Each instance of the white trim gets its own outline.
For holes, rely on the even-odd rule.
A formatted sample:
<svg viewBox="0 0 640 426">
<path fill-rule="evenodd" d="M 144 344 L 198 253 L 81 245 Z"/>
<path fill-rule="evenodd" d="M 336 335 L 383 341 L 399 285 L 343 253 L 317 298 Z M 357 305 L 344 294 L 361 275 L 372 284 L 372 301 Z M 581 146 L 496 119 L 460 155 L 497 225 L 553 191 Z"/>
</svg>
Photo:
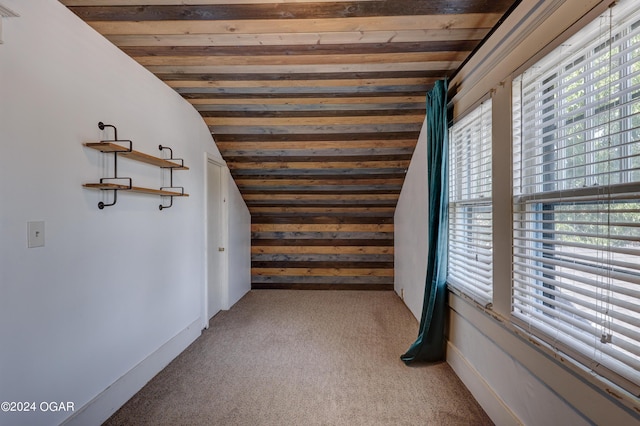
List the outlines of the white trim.
<svg viewBox="0 0 640 426">
<path fill-rule="evenodd" d="M 203 219 L 202 226 L 204 239 L 203 262 L 203 280 L 201 296 L 201 329 L 204 330 L 209 328 L 208 308 L 208 251 L 209 250 L 207 233 L 208 225 L 208 218 L 207 214 L 208 210 L 207 199 L 206 197 L 208 192 L 208 171 L 209 153 L 203 152 L 203 182 L 204 194 L 202 206 L 203 210 Z"/>
<path fill-rule="evenodd" d="M 521 425 L 523 424 L 498 395 L 494 391 L 482 376 L 464 356 L 462 352 L 452 343 L 448 341 L 446 361 L 452 368 L 456 374 L 470 391 L 478 402 L 496 425 Z"/>
<path fill-rule="evenodd" d="M 225 250 L 222 254 L 221 277 L 223 285 L 222 288 L 222 298 L 221 309 L 226 310 L 230 309 L 230 295 L 229 269 L 230 257 L 229 243 L 230 239 L 229 235 L 230 231 L 229 220 L 229 186 L 230 172 L 226 164 L 221 167 L 221 191 L 222 189 L 221 219 L 220 223 L 222 235 L 222 242 Z"/>
<path fill-rule="evenodd" d="M 205 162 L 210 162 L 224 168 L 228 168 L 226 162 L 222 159 L 215 156 L 207 152 L 205 152 Z"/>
<path fill-rule="evenodd" d="M 201 335 L 200 318 L 198 318 L 142 361 L 135 366 L 94 398 L 60 424 L 67 426 L 80 426 L 94 424 L 101 424 L 105 421 L 141 389 L 157 374 L 163 369 Z"/>
<path fill-rule="evenodd" d="M 493 139 L 492 156 L 493 232 L 493 310 L 504 315 L 509 315 L 511 311 L 511 268 L 512 248 L 512 187 L 512 110 L 511 79 L 507 77 L 508 84 L 497 86 L 492 95 L 493 115 L 492 121 L 493 125 L 492 131 Z"/>
<path fill-rule="evenodd" d="M 208 255 L 210 248 L 206 237 L 208 225 L 208 205 L 207 201 L 208 193 L 208 171 L 209 163 L 219 167 L 221 172 L 220 175 L 221 194 L 223 198 L 221 205 L 221 216 L 220 221 L 222 245 L 225 249 L 222 255 L 220 272 L 222 300 L 221 301 L 221 310 L 227 310 L 230 308 L 229 304 L 229 252 L 228 248 L 229 236 L 229 209 L 228 198 L 230 173 L 226 162 L 208 152 L 204 152 L 204 177 L 205 199 L 203 204 L 204 212 L 204 217 L 203 230 L 205 237 L 204 264 L 204 276 L 201 308 L 202 316 L 202 329 L 209 329 L 208 294 L 208 279 L 209 275 L 208 260 Z"/>
</svg>

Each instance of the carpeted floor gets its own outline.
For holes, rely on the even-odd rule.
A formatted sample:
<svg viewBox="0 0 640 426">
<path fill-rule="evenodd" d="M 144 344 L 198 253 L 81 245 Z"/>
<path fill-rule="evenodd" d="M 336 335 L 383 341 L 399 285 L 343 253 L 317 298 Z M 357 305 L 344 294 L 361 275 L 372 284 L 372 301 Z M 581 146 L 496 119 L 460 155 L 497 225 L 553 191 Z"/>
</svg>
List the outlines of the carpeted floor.
<svg viewBox="0 0 640 426">
<path fill-rule="evenodd" d="M 109 425 L 442 425 L 492 425 L 490 420 L 447 364 L 441 363 L 408 367 L 398 358 L 417 337 L 417 322 L 394 292 L 346 291 L 253 290 L 228 311 L 220 313 L 213 318 L 208 330 L 105 423 Z"/>
</svg>

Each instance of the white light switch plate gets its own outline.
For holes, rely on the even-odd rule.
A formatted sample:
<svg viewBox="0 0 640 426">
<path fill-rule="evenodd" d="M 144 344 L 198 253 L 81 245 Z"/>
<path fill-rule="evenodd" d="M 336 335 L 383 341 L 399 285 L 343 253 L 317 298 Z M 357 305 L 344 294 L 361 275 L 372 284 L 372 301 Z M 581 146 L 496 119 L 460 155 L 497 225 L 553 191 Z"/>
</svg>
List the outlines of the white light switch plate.
<svg viewBox="0 0 640 426">
<path fill-rule="evenodd" d="M 45 245 L 45 221 L 35 221 L 33 222 L 27 222 L 28 240 L 28 248 L 41 247 Z"/>
</svg>

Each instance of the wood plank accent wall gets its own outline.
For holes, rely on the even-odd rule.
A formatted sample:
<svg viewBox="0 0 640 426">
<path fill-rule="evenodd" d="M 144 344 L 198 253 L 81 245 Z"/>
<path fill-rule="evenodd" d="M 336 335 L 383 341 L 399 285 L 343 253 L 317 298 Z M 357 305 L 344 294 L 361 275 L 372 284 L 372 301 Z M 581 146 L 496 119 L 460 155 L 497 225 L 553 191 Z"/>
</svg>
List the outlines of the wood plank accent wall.
<svg viewBox="0 0 640 426">
<path fill-rule="evenodd" d="M 394 272 L 393 235 L 393 207 L 373 207 L 369 208 L 303 208 L 286 209 L 288 213 L 264 211 L 254 216 L 252 227 L 252 287 L 257 288 L 373 289 L 393 289 Z"/>
<path fill-rule="evenodd" d="M 218 145 L 252 214 L 252 287 L 259 289 L 297 288 L 314 289 L 367 289 L 392 290 L 394 281 L 393 218 L 395 207 L 425 114 L 424 94 L 418 89 L 399 88 L 403 83 L 423 85 L 433 84 L 434 78 L 409 76 L 395 78 L 374 76 L 346 79 L 332 75 L 323 87 L 316 82 L 309 86 L 309 79 L 270 82 L 263 82 L 268 89 L 259 107 L 252 106 L 251 100 L 238 97 L 224 107 L 216 107 L 217 98 L 194 104 L 212 127 Z M 378 84 L 388 81 L 395 89 L 369 96 L 367 82 L 372 78 Z M 350 93 L 354 84 L 362 88 L 358 97 L 344 95 Z"/>
<path fill-rule="evenodd" d="M 424 116 L 424 96 L 383 96 L 368 99 L 369 103 L 359 102 L 340 104 L 341 98 L 326 98 L 324 102 L 309 108 L 303 102 L 295 111 L 281 110 L 282 103 L 265 104 L 260 114 L 249 114 L 258 117 L 281 117 L 285 123 L 276 120 L 256 126 L 248 119 L 245 126 L 217 122 L 215 129 L 231 133 L 214 133 L 219 147 L 252 214 L 252 287 L 259 289 L 363 289 L 392 290 L 394 282 L 394 233 L 393 216 L 406 171 L 409 165 Z M 380 121 L 380 127 L 365 124 L 372 120 Z M 241 135 L 235 133 L 236 129 L 253 132 Z M 380 110 L 389 113 L 382 118 L 377 115 Z M 390 132 L 388 122 L 398 126 Z M 402 115 L 407 111 L 413 111 L 414 115 Z M 344 109 L 336 113 L 337 104 Z M 293 120 L 303 116 L 304 122 Z M 394 123 L 393 117 L 402 118 Z"/>
<path fill-rule="evenodd" d="M 252 287 L 257 288 L 367 289 L 392 290 L 394 280 L 394 231 L 393 218 L 396 202 L 414 149 L 413 134 L 383 135 L 388 139 L 378 139 L 382 135 L 361 134 L 357 139 L 343 140 L 341 134 L 337 134 L 330 140 L 326 133 L 320 133 L 322 140 L 278 140 L 283 138 L 292 139 L 291 135 L 273 135 L 269 141 L 220 144 L 252 214 Z M 237 152 L 239 146 L 245 147 L 247 152 Z M 281 160 L 278 166 L 272 163 L 275 159 Z"/>
<path fill-rule="evenodd" d="M 204 118 L 252 214 L 252 284 L 254 288 L 288 288 L 393 289 L 393 212 L 425 115 L 425 96 L 436 80 L 450 76 L 470 54 L 514 1 L 506 0 L 61 0 L 67 7 L 190 102 Z"/>
</svg>

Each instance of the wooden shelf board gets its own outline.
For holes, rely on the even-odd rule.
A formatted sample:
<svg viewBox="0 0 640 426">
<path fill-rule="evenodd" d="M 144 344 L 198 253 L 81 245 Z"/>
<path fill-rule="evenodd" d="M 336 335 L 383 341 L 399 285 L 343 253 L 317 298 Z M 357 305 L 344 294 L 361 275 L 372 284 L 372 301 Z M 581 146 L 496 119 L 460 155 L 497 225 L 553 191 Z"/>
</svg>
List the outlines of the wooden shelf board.
<svg viewBox="0 0 640 426">
<path fill-rule="evenodd" d="M 108 142 L 88 142 L 83 144 L 84 146 L 103 152 L 123 152 L 128 151 L 128 147 L 123 146 L 116 143 Z"/>
<path fill-rule="evenodd" d="M 134 187 L 136 186 L 130 188 L 126 185 L 115 184 L 111 183 L 87 183 L 82 186 L 89 189 L 106 190 L 122 190 L 132 192 L 142 193 L 155 195 L 168 196 L 189 196 L 189 194 L 171 191 L 148 188 L 140 187 Z"/>
<path fill-rule="evenodd" d="M 137 151 L 128 151 L 128 148 L 113 142 L 89 142 L 83 144 L 88 147 L 102 152 L 117 152 L 122 156 L 129 158 L 133 160 L 157 166 L 163 168 L 171 168 L 175 170 L 189 170 L 189 168 L 178 163 L 165 159 L 153 156 Z"/>
</svg>

